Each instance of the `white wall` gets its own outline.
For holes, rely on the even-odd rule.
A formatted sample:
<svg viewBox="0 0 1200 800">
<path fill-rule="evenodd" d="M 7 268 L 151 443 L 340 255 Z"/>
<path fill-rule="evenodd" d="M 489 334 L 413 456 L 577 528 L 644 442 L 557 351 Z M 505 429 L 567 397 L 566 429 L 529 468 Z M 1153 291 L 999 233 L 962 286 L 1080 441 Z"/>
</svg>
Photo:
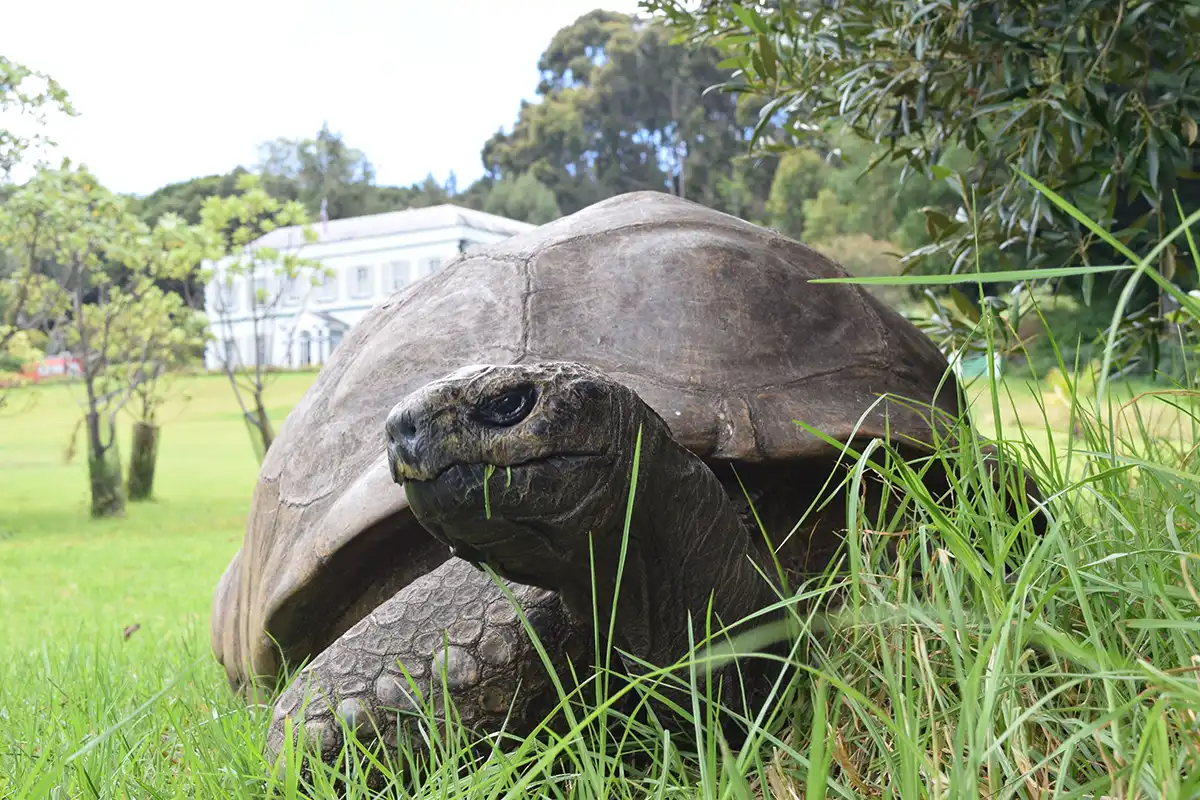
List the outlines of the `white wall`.
<svg viewBox="0 0 1200 800">
<path fill-rule="evenodd" d="M 316 259 L 335 273 L 322 286 L 311 287 L 305 278 L 290 296 L 280 301 L 272 319 L 260 320 L 258 333 L 264 337 L 270 366 L 301 366 L 300 332 L 310 333 L 312 364 L 324 363 L 339 334 L 313 312 L 329 313 L 348 328 L 358 323 L 374 306 L 458 256 L 460 243 L 465 240 L 469 249 L 507 238 L 509 234 L 459 226 L 373 237 L 366 239 L 307 244 L 297 251 L 304 257 Z M 231 301 L 225 322 L 216 311 L 218 301 L 216 279 L 206 287 L 205 303 L 211 331 L 217 340 L 209 343 L 206 353 L 206 367 L 219 370 L 226 338 L 236 342 L 238 358 L 245 363 L 254 363 L 255 326 L 251 308 L 251 293 L 248 278 L 234 278 L 226 297 Z M 275 279 L 260 274 L 258 281 L 265 281 L 269 298 L 281 291 Z M 219 277 L 224 261 L 214 265 L 214 274 Z"/>
</svg>

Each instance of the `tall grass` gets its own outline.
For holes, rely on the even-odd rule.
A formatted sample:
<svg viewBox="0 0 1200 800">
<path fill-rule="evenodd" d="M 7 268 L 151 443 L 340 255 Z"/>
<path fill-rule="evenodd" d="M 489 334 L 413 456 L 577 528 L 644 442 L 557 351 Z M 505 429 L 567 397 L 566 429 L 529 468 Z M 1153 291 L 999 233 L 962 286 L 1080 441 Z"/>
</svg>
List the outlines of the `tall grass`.
<svg viewBox="0 0 1200 800">
<path fill-rule="evenodd" d="M 915 468 L 878 441 L 849 457 L 844 482 L 852 519 L 842 560 L 825 576 L 781 600 L 795 622 L 794 674 L 760 718 L 743 720 L 750 734 L 736 750 L 725 741 L 700 678 L 717 656 L 703 649 L 674 673 L 691 683 L 693 703 L 672 708 L 682 727 L 673 732 L 629 717 L 604 690 L 562 696 L 565 725 L 480 762 L 467 758 L 465 731 L 454 732 L 458 746 L 442 751 L 420 787 L 427 796 L 718 797 L 1182 797 L 1200 794 L 1200 602 L 1187 568 L 1197 557 L 1197 478 L 1192 452 L 1200 434 L 1193 382 L 1127 397 L 1109 381 L 1110 355 L 1099 365 L 1058 363 L 1067 384 L 1068 435 L 1056 438 L 1045 405 L 1040 424 L 999 427 L 1003 407 L 1016 401 L 1005 385 L 986 379 L 982 400 L 996 426 L 989 433 L 1009 461 L 1035 478 L 1045 496 L 1045 506 L 1008 515 L 1009 490 L 990 481 L 977 436 L 946 444 L 935 456 L 958 480 L 951 499 L 932 496 Z M 911 500 L 903 514 L 871 519 L 857 502 L 872 475 Z M 659 683 L 669 671 L 648 669 L 630 684 L 605 684 L 667 704 Z M 815 613 L 813 600 L 836 593 L 843 603 Z M 1085 375 L 1098 389 L 1088 396 L 1075 390 Z M 587 680 L 596 688 L 608 662 L 603 660 Z M 1153 253 L 1129 266 L 1146 276 Z M 1048 524 L 1039 536 L 1031 523 L 1039 512 Z M 570 702 L 586 696 L 591 703 L 574 712 Z M 1164 426 L 1161 405 L 1173 412 Z"/>
<path fill-rule="evenodd" d="M 745 741 L 725 740 L 703 676 L 751 643 L 707 627 L 693 632 L 698 654 L 671 669 L 647 669 L 630 683 L 607 671 L 617 658 L 606 650 L 559 687 L 561 706 L 530 738 L 480 737 L 459 725 L 444 693 L 428 699 L 411 736 L 385 758 L 377 744 L 358 744 L 331 766 L 306 756 L 304 744 L 285 750 L 280 771 L 262 755 L 269 709 L 244 707 L 231 697 L 195 635 L 149 652 L 93 641 L 47 644 L 38 656 L 0 663 L 0 795 L 15 797 L 329 797 L 336 791 L 347 797 L 598 798 L 1040 797 L 1067 798 L 1200 797 L 1200 597 L 1192 574 L 1200 557 L 1200 480 L 1194 455 L 1200 429 L 1193 371 L 1181 383 L 1147 389 L 1109 380 L 1110 359 L 1098 364 L 1058 363 L 1066 388 L 1055 401 L 1035 383 L 1025 388 L 983 377 L 970 387 L 977 431 L 998 444 L 1003 462 L 1036 478 L 1045 506 L 1006 514 L 1011 491 L 988 478 L 978 435 L 946 442 L 933 457 L 955 476 L 958 492 L 937 497 L 920 481 L 922 465 L 903 462 L 880 440 L 848 454 L 836 475 L 852 512 L 842 557 L 827 573 L 779 599 L 793 632 L 769 703 L 744 723 Z M 872 479 L 908 500 L 901 513 L 877 517 L 858 501 Z M 683 703 L 671 692 L 673 727 L 654 721 L 671 681 L 690 687 Z M 1151 259 L 1129 255 L 1131 271 L 1154 281 Z M 1034 512 L 1044 513 L 1045 531 L 1034 533 Z"/>
</svg>

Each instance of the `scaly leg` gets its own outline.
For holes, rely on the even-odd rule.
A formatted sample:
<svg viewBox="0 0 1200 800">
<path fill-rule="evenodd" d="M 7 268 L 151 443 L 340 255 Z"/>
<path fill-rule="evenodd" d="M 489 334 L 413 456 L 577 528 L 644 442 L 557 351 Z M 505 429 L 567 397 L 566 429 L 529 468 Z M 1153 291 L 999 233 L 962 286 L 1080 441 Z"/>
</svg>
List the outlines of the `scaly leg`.
<svg viewBox="0 0 1200 800">
<path fill-rule="evenodd" d="M 284 746 L 284 720 L 289 716 L 327 763 L 334 760 L 342 749 L 341 718 L 363 743 L 379 739 L 394 754 L 398 740 L 425 718 L 418 708 L 435 698 L 434 708 L 442 709 L 443 679 L 463 725 L 482 734 L 500 731 L 523 737 L 549 713 L 559 700 L 551 679 L 510 602 L 490 576 L 460 558 L 454 558 L 414 581 L 362 619 L 297 675 L 276 703 L 267 741 L 268 758 L 274 763 Z M 508 582 L 569 693 L 572 688 L 568 658 L 579 676 L 591 673 L 593 645 L 590 629 L 570 617 L 554 592 Z M 410 736 L 410 747 L 419 752 L 421 736 Z M 413 684 L 420 690 L 421 698 L 414 697 Z M 402 664 L 413 683 L 401 673 Z"/>
</svg>

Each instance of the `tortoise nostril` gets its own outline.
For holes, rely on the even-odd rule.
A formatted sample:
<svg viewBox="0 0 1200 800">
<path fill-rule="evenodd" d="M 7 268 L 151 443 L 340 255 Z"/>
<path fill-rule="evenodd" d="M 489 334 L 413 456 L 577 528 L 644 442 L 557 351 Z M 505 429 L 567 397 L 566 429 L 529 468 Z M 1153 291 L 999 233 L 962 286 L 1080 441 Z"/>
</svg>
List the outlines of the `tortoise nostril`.
<svg viewBox="0 0 1200 800">
<path fill-rule="evenodd" d="M 412 409 L 396 409 L 389 416 L 386 422 L 385 427 L 387 438 L 390 445 L 397 446 L 401 443 L 412 443 L 418 436 L 418 415 L 414 414 Z"/>
</svg>

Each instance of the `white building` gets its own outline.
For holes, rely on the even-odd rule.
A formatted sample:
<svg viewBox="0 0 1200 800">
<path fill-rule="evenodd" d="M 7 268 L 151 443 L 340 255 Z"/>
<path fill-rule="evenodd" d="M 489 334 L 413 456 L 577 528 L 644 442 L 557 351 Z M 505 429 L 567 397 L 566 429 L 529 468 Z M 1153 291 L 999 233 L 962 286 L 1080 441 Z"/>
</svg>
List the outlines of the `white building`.
<svg viewBox="0 0 1200 800">
<path fill-rule="evenodd" d="M 324 363 L 345 334 L 376 304 L 429 274 L 454 257 L 535 227 L 527 223 L 452 205 L 437 205 L 313 224 L 318 240 L 307 244 L 299 227 L 280 228 L 259 238 L 252 247 L 270 247 L 317 260 L 333 273 L 316 287 L 308 276 L 284 286 L 266 271 L 253 277 L 222 274 L 228 259 L 212 264 L 214 278 L 206 288 L 205 309 L 215 341 L 208 342 L 205 359 L 208 369 L 221 369 L 226 357 L 232 364 L 253 364 L 256 346 L 263 366 L 299 368 Z"/>
</svg>

